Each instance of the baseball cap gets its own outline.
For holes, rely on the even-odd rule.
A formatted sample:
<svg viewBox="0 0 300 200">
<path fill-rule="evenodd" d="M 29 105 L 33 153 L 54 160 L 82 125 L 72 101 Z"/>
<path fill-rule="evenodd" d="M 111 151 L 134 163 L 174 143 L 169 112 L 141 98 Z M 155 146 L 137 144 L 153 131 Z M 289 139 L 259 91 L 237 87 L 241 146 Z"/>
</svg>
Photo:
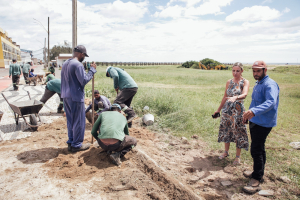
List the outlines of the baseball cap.
<svg viewBox="0 0 300 200">
<path fill-rule="evenodd" d="M 121 110 L 122 110 L 120 105 L 118 104 L 112 104 L 111 108 L 110 106 L 110 111 L 112 108 L 116 108 L 116 107 L 120 109 Z"/>
<path fill-rule="evenodd" d="M 90 57 L 87 55 L 86 49 L 83 45 L 79 45 L 75 47 L 74 50 L 75 52 L 79 52 L 85 54 L 86 57 Z"/>
<path fill-rule="evenodd" d="M 252 64 L 252 68 L 267 68 L 267 66 L 265 62 L 263 61 L 255 61 L 253 65 Z"/>
</svg>

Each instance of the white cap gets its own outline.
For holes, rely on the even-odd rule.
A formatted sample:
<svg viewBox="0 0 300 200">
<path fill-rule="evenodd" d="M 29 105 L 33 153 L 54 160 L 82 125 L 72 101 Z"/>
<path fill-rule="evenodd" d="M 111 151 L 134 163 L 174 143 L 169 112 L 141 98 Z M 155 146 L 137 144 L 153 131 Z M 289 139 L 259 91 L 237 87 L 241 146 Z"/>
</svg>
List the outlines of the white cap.
<svg viewBox="0 0 300 200">
<path fill-rule="evenodd" d="M 109 68 L 113 66 L 108 66 L 106 69 L 106 73 L 107 73 Z"/>
</svg>

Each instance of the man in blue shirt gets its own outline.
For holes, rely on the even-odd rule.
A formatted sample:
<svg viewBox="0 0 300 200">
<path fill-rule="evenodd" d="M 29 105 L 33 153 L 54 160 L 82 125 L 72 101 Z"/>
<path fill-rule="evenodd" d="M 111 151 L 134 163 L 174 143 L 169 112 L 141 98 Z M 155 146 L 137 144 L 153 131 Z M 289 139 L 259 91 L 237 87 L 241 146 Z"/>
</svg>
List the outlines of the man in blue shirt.
<svg viewBox="0 0 300 200">
<path fill-rule="evenodd" d="M 46 86 L 45 88 L 45 92 L 43 96 L 43 97 L 39 100 L 45 104 L 53 95 L 57 93 L 60 99 L 60 103 L 57 109 L 57 113 L 61 113 L 63 108 L 63 99 L 61 97 L 61 79 L 54 79 L 50 81 L 49 81 Z"/>
<path fill-rule="evenodd" d="M 250 121 L 249 125 L 251 138 L 251 155 L 253 159 L 253 172 L 249 171 L 244 172 L 244 176 L 251 177 L 249 184 L 242 189 L 248 193 L 253 194 L 261 189 L 260 184 L 263 180 L 264 170 L 266 161 L 265 142 L 268 135 L 272 129 L 273 126 L 274 128 L 277 124 L 277 117 L 279 101 L 279 92 L 280 90 L 277 83 L 273 80 L 266 74 L 267 70 L 266 62 L 262 61 L 257 61 L 253 64 L 252 68 L 254 79 L 257 80 L 256 84 L 253 89 L 252 100 L 249 110 L 244 113 L 243 118 L 244 122 Z"/>
<path fill-rule="evenodd" d="M 65 61 L 62 67 L 61 76 L 61 96 L 63 99 L 64 105 L 64 109 L 66 114 L 67 120 L 68 136 L 69 140 L 67 142 L 68 146 L 68 150 L 74 152 L 86 150 L 90 147 L 90 143 L 82 144 L 83 142 L 85 130 L 85 123 L 84 88 L 87 83 L 91 80 L 93 76 L 96 72 L 96 64 L 92 64 L 90 70 L 86 74 L 83 67 L 82 62 L 87 55 L 86 49 L 83 45 L 79 45 L 74 48 L 73 53 L 73 58 L 69 59 Z"/>
<path fill-rule="evenodd" d="M 103 112 L 110 110 L 111 104 L 108 98 L 100 94 L 98 90 L 95 90 L 94 93 L 95 98 L 94 101 L 94 109 L 96 112 L 94 117 L 94 121 L 95 123 L 99 115 Z M 92 112 L 90 112 L 88 111 L 92 108 L 92 104 L 90 104 L 87 108 L 85 112 L 86 113 L 86 117 L 91 124 L 92 122 Z"/>
</svg>

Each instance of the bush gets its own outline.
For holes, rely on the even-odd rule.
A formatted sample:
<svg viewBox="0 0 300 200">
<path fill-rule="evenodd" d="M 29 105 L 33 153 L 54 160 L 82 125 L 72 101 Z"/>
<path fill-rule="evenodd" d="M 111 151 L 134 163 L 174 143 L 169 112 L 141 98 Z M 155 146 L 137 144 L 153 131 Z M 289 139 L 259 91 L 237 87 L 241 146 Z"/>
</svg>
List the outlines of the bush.
<svg viewBox="0 0 300 200">
<path fill-rule="evenodd" d="M 204 60 L 203 58 L 200 62 L 207 67 L 207 66 L 214 67 L 218 65 L 221 65 L 221 63 L 212 59 L 206 58 Z"/>
<path fill-rule="evenodd" d="M 190 67 L 194 69 L 199 69 L 199 64 L 194 64 Z"/>
<path fill-rule="evenodd" d="M 183 66 L 181 67 L 190 68 L 195 64 L 198 66 L 199 66 L 199 63 L 196 61 L 187 61 L 181 65 Z"/>
</svg>

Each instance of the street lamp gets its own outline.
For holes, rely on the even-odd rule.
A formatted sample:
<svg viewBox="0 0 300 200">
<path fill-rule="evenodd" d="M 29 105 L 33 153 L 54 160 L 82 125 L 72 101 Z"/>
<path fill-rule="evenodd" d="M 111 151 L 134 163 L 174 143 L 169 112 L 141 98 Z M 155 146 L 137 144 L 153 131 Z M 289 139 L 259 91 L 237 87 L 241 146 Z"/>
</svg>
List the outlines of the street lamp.
<svg viewBox="0 0 300 200">
<path fill-rule="evenodd" d="M 34 18 L 33 19 L 38 22 L 39 25 L 42 26 L 47 33 L 48 35 L 48 60 L 47 65 L 48 65 L 50 61 L 50 57 L 49 42 L 49 33 L 50 35 L 49 26 L 49 16 L 48 18 L 48 32 L 46 29 L 42 24 L 41 22 Z"/>
</svg>

